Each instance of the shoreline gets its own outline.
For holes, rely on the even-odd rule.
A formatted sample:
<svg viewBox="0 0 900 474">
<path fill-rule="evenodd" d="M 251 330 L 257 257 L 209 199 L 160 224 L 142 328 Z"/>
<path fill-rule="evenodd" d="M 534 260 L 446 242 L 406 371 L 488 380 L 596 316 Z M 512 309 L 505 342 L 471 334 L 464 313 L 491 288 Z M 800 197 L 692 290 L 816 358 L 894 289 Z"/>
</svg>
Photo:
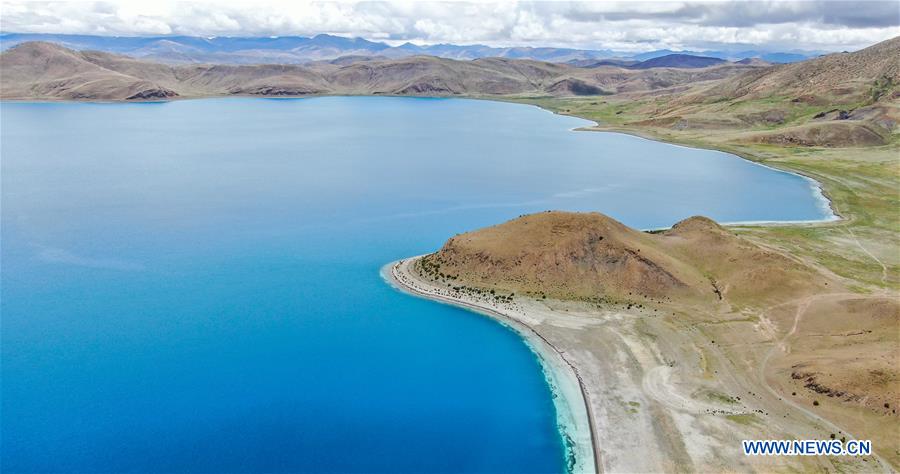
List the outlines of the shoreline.
<svg viewBox="0 0 900 474">
<path fill-rule="evenodd" d="M 609 126 L 595 122 L 594 126 L 576 128 L 572 131 L 608 133 L 615 133 L 683 148 L 713 151 L 731 155 L 751 163 L 774 171 L 798 176 L 808 181 L 815 190 L 814 198 L 822 204 L 822 208 L 830 210 L 831 216 L 820 219 L 810 220 L 762 221 L 731 222 L 721 223 L 721 225 L 738 226 L 770 226 L 824 224 L 839 222 L 847 222 L 851 220 L 839 211 L 824 186 L 819 180 L 805 172 L 787 167 L 781 167 L 766 163 L 754 158 L 750 155 L 710 144 L 706 146 L 689 144 L 654 135 L 643 130 Z M 583 118 L 575 115 L 562 114 L 556 114 L 560 115 Z"/>
<path fill-rule="evenodd" d="M 551 391 L 556 412 L 557 425 L 563 444 L 566 456 L 567 471 L 571 473 L 594 472 L 598 474 L 602 473 L 600 452 L 589 395 L 584 382 L 576 367 L 566 358 L 563 351 L 552 343 L 527 322 L 510 314 L 501 312 L 501 308 L 489 306 L 481 302 L 440 294 L 440 290 L 415 277 L 408 268 L 409 263 L 422 256 L 417 256 L 392 262 L 384 266 L 381 271 L 382 277 L 394 288 L 410 295 L 465 309 L 490 318 L 516 332 L 537 358 L 547 383 Z M 569 461 L 571 455 L 574 462 Z"/>
<path fill-rule="evenodd" d="M 742 439 L 824 439 L 840 430 L 792 404 L 786 404 L 779 393 L 759 389 L 759 374 L 745 365 L 755 359 L 744 350 L 748 329 L 741 320 L 730 319 L 734 326 L 709 326 L 702 320 L 686 320 L 659 315 L 651 307 L 625 311 L 561 300 L 538 300 L 522 295 L 499 301 L 483 295 L 455 292 L 420 275 L 411 268 L 420 256 L 391 262 L 380 269 L 385 282 L 408 295 L 450 305 L 486 316 L 516 332 L 537 358 L 553 397 L 558 431 L 564 450 L 563 466 L 568 473 L 607 472 L 771 472 L 773 459 L 743 456 L 739 448 Z M 777 459 L 786 470 L 803 471 L 829 469 L 836 467 L 828 458 Z M 854 460 L 848 471 L 865 471 L 866 463 L 876 458 Z M 754 335 L 751 342 L 767 345 L 765 335 Z M 677 312 L 690 311 L 690 307 L 677 307 Z"/>
<path fill-rule="evenodd" d="M 832 201 L 826 194 L 822 184 L 814 178 L 800 172 L 782 169 L 742 156 L 731 151 L 715 148 L 706 148 L 665 141 L 635 133 L 629 133 L 619 130 L 606 130 L 599 124 L 594 127 L 573 129 L 573 131 L 580 131 L 621 134 L 640 139 L 660 143 L 664 143 L 668 145 L 687 149 L 712 151 L 735 157 L 764 168 L 773 171 L 799 177 L 807 181 L 812 189 L 814 197 L 821 209 L 832 215 L 819 219 L 797 220 L 769 220 L 721 222 L 720 225 L 744 226 L 787 225 L 829 223 L 846 219 L 838 213 Z"/>
<path fill-rule="evenodd" d="M 694 150 L 711 151 L 734 157 L 776 172 L 800 177 L 809 183 L 815 199 L 822 210 L 831 215 L 818 219 L 782 220 L 760 220 L 717 222 L 721 225 L 746 227 L 751 226 L 782 226 L 824 224 L 844 221 L 848 219 L 840 214 L 821 183 L 813 177 L 799 171 L 779 168 L 748 157 L 733 151 L 715 147 L 694 146 L 668 140 L 635 130 L 606 127 L 600 123 L 577 115 L 556 112 L 537 105 L 524 102 L 508 101 L 486 98 L 488 99 L 474 99 L 511 103 L 532 106 L 555 115 L 580 119 L 593 124 L 588 126 L 571 128 L 570 132 L 593 132 L 619 134 L 648 141 Z M 641 229 L 644 230 L 665 230 L 670 227 L 655 229 Z"/>
</svg>

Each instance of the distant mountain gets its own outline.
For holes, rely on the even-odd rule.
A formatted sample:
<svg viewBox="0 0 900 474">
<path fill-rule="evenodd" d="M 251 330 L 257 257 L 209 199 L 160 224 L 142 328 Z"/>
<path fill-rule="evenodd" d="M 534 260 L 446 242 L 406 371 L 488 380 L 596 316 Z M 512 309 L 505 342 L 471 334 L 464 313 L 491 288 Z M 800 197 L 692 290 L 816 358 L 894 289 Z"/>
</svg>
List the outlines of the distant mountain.
<svg viewBox="0 0 900 474">
<path fill-rule="evenodd" d="M 723 59 L 683 54 L 671 54 L 654 58 L 627 66 L 633 69 L 646 69 L 662 67 L 685 68 L 702 68 L 716 65 L 728 62 Z"/>
<path fill-rule="evenodd" d="M 94 50 L 127 55 L 167 63 L 203 63 L 258 64 L 266 63 L 299 64 L 315 61 L 330 60 L 343 56 L 379 56 L 394 58 L 422 55 L 464 60 L 492 57 L 516 59 L 530 59 L 551 62 L 585 61 L 607 59 L 627 61 L 643 61 L 673 54 L 712 57 L 731 60 L 755 57 L 771 62 L 789 62 L 807 57 L 796 53 L 764 53 L 749 51 L 735 54 L 719 52 L 700 52 L 660 50 L 633 56 L 610 50 L 593 50 L 545 47 L 494 47 L 476 44 L 472 45 L 439 44 L 422 46 L 409 43 L 396 46 L 361 39 L 322 34 L 311 37 L 291 36 L 267 37 L 214 37 L 210 38 L 182 36 L 131 37 L 83 35 L 0 33 L 0 50 L 5 50 L 15 45 L 30 41 L 52 42 L 74 50 Z"/>
<path fill-rule="evenodd" d="M 890 143 L 896 133 L 900 118 L 900 38 L 896 37 L 852 53 L 835 53 L 796 63 L 754 67 L 741 74 L 695 86 L 672 94 L 664 100 L 656 99 L 639 110 L 653 116 L 638 123 L 642 125 L 696 130 L 759 127 L 757 131 L 742 138 L 747 141 L 782 145 L 838 147 L 877 146 Z M 804 111 L 819 109 L 815 114 Z M 702 70 L 716 70 L 722 66 Z"/>
<path fill-rule="evenodd" d="M 580 59 L 578 60 L 571 60 L 566 63 L 576 67 L 585 68 L 595 68 L 603 66 L 626 67 L 639 63 L 638 61 L 626 59 L 602 59 L 598 60 L 590 59 Z"/>
<path fill-rule="evenodd" d="M 734 52 L 722 51 L 675 51 L 664 49 L 639 54 L 632 56 L 632 60 L 643 61 L 673 54 L 681 54 L 695 56 L 709 57 L 735 61 L 751 58 L 756 58 L 771 63 L 789 63 L 801 61 L 819 56 L 825 53 L 820 51 L 806 52 L 769 52 L 754 50 L 732 51 Z"/>
<path fill-rule="evenodd" d="M 579 68 L 564 64 L 523 59 L 495 58 L 460 60 L 419 55 L 396 58 L 356 55 L 299 64 L 166 64 L 99 51 L 76 51 L 48 42 L 27 42 L 0 53 L 0 99 L 108 100 L 142 100 L 229 95 L 292 96 L 335 94 L 446 96 L 465 95 L 486 96 L 566 96 L 603 95 L 622 92 L 647 91 L 726 78 L 758 67 L 729 63 L 708 68 L 632 70 L 617 67 Z M 362 49 L 366 45 L 356 42 L 351 45 Z"/>
<path fill-rule="evenodd" d="M 791 63 L 803 61 L 821 55 L 819 54 L 810 55 L 812 54 L 786 53 L 765 53 L 751 54 L 755 52 L 748 52 L 742 55 L 744 58 L 757 58 L 770 63 Z"/>
<path fill-rule="evenodd" d="M 900 84 L 900 36 L 852 53 L 835 53 L 802 62 L 755 69 L 747 74 L 722 81 L 692 97 L 695 101 L 719 100 L 724 98 L 742 100 L 794 95 L 801 101 L 808 103 L 852 104 L 872 100 L 882 90 L 890 90 Z"/>
<path fill-rule="evenodd" d="M 737 64 L 739 64 L 765 66 L 773 64 L 773 63 L 755 57 L 753 58 L 747 58 L 734 62 Z"/>
<path fill-rule="evenodd" d="M 9 33 L 0 35 L 0 47 L 4 50 L 21 43 L 32 41 L 52 42 L 74 50 L 93 50 L 124 54 L 134 57 L 172 63 L 218 63 L 249 64 L 268 63 L 299 64 L 312 61 L 329 60 L 344 56 L 380 56 L 395 58 L 424 55 L 455 59 L 468 60 L 486 57 L 500 57 L 516 59 L 532 59 L 553 62 L 564 62 L 575 59 L 593 59 L 615 56 L 612 51 L 596 51 L 562 48 L 544 48 L 518 47 L 500 48 L 483 45 L 467 45 L 439 44 L 423 46 L 407 43 L 397 46 L 355 38 L 351 38 L 322 34 L 311 37 L 288 36 L 284 37 L 220 37 L 206 38 L 182 36 L 140 37 L 113 37 L 107 36 Z"/>
<path fill-rule="evenodd" d="M 630 69 L 675 68 L 703 68 L 728 63 L 728 61 L 718 58 L 681 54 L 676 53 L 652 58 L 643 61 L 639 61 L 626 59 L 601 59 L 597 60 L 589 59 L 570 60 L 566 64 L 581 68 L 598 68 L 604 66 L 609 66 Z M 747 59 L 735 62 L 739 64 L 748 64 L 761 65 L 761 61 L 754 59 Z"/>
</svg>

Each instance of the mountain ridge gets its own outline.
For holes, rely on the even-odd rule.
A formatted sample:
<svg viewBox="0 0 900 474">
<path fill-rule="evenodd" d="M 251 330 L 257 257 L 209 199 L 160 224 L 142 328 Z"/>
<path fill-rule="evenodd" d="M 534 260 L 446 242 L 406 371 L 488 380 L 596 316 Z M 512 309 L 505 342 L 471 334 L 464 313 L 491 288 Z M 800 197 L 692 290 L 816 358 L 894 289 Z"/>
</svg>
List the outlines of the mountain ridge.
<svg viewBox="0 0 900 474">
<path fill-rule="evenodd" d="M 644 70 L 607 66 L 589 69 L 528 59 L 484 58 L 463 61 L 431 56 L 408 56 L 397 59 L 357 56 L 349 60 L 320 61 L 306 64 L 187 64 L 177 65 L 156 63 L 112 53 L 96 51 L 75 51 L 52 43 L 28 41 L 0 53 L 0 69 L 4 70 L 0 88 L 0 99 L 145 100 L 226 95 L 299 96 L 321 94 L 476 96 L 514 96 L 518 95 L 557 96 L 603 95 L 632 90 L 648 90 L 723 78 L 759 66 L 729 63 L 702 68 L 657 68 Z"/>
<path fill-rule="evenodd" d="M 661 50 L 635 54 L 607 49 L 588 49 L 520 46 L 508 47 L 494 47 L 478 44 L 463 45 L 447 44 L 416 45 L 409 42 L 396 46 L 357 37 L 353 38 L 324 34 L 309 37 L 297 36 L 261 37 L 215 37 L 209 38 L 185 36 L 118 37 L 114 36 L 13 33 L 2 33 L 0 37 L 0 49 L 4 50 L 24 42 L 33 41 L 53 42 L 71 49 L 82 50 L 89 49 L 121 54 L 157 61 L 173 63 L 225 63 L 248 64 L 261 62 L 274 62 L 298 64 L 314 61 L 335 59 L 346 55 L 383 56 L 393 58 L 417 55 L 427 55 L 461 60 L 488 57 L 504 57 L 514 59 L 530 59 L 554 62 L 607 59 L 642 61 L 673 54 L 680 54 L 734 60 L 757 57 L 768 62 L 792 62 L 816 56 L 821 52 L 800 53 L 796 52 L 772 52 L 748 50 L 734 52 L 718 51 L 683 51 Z"/>
<path fill-rule="evenodd" d="M 675 130 L 742 131 L 740 140 L 746 143 L 815 147 L 875 146 L 891 143 L 900 122 L 900 38 L 896 37 L 851 53 L 835 53 L 796 63 L 777 65 L 763 65 L 720 80 L 680 88 L 672 88 L 638 92 L 623 98 L 629 100 L 629 112 L 638 118 L 627 123 L 636 126 Z"/>
</svg>

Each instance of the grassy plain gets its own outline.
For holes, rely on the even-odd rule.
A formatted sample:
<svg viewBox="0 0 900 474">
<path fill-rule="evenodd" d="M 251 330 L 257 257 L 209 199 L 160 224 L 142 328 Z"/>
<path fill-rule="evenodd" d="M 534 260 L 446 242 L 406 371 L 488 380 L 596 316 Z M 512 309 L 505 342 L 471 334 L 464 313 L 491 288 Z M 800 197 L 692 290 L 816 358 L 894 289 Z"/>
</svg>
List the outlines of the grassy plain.
<svg viewBox="0 0 900 474">
<path fill-rule="evenodd" d="M 634 100 L 606 97 L 588 98 L 528 98 L 515 100 L 533 104 L 557 113 L 581 117 L 599 123 L 587 130 L 617 131 L 689 146 L 721 150 L 776 168 L 806 175 L 819 182 L 833 209 L 842 219 L 834 222 L 786 225 L 733 226 L 732 230 L 759 243 L 775 247 L 846 279 L 862 293 L 881 289 L 900 290 L 900 135 L 892 134 L 882 146 L 838 148 L 773 145 L 749 141 L 748 137 L 753 131 L 772 130 L 805 124 L 818 114 L 835 109 L 828 105 L 792 104 L 782 125 L 768 124 L 739 128 L 686 127 L 682 129 L 645 125 L 651 114 L 646 113 L 663 99 Z M 792 103 L 782 98 L 771 98 L 763 100 L 738 102 L 737 108 L 741 114 L 765 113 L 774 103 Z"/>
</svg>

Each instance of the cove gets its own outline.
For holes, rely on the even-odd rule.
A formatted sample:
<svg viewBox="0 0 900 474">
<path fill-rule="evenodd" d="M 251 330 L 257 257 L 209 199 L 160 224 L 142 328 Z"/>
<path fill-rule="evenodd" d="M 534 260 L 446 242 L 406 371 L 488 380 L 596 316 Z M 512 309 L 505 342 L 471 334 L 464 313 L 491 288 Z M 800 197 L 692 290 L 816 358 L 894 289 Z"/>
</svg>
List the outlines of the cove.
<svg viewBox="0 0 900 474">
<path fill-rule="evenodd" d="M 566 464 L 551 394 L 535 356 L 513 331 L 483 316 L 398 293 L 378 275 L 386 262 L 436 250 L 449 236 L 548 208 L 603 212 L 636 228 L 659 228 L 698 213 L 724 222 L 814 220 L 832 217 L 815 185 L 805 178 L 759 166 L 724 153 L 673 146 L 619 134 L 570 131 L 588 122 L 521 105 L 474 100 L 367 97 L 334 97 L 297 100 L 215 99 L 150 104 L 4 103 L 0 107 L 0 161 L 2 176 L 2 455 L 4 472 L 561 472 Z"/>
</svg>

